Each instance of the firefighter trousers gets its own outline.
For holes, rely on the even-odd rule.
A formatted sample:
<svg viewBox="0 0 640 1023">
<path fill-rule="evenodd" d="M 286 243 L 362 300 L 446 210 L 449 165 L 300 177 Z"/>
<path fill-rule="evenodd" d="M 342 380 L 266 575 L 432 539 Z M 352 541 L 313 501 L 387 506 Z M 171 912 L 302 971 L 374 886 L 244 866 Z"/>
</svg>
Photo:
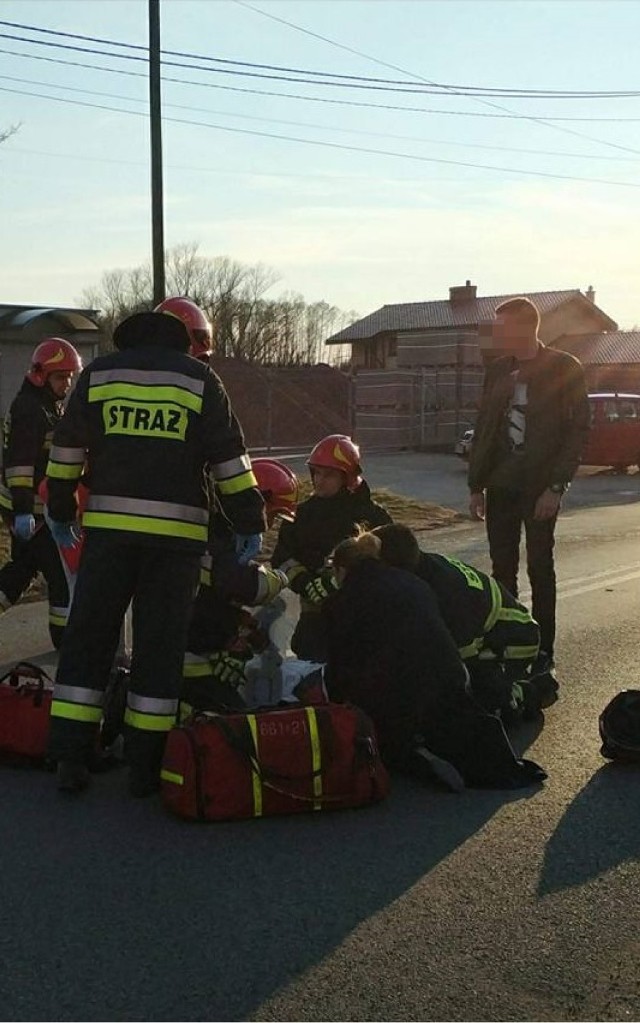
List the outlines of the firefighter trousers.
<svg viewBox="0 0 640 1023">
<path fill-rule="evenodd" d="M 159 767 L 166 736 L 175 721 L 190 617 L 199 577 L 200 555 L 166 547 L 141 545 L 112 531 L 89 530 L 86 537 L 70 616 L 62 645 L 51 712 L 50 754 L 58 760 L 84 761 L 95 747 L 104 704 L 104 696 L 117 647 L 123 618 L 131 601 L 133 634 L 130 681 L 125 718 L 125 740 L 127 757 L 132 768 Z"/>
<path fill-rule="evenodd" d="M 0 570 L 0 606 L 4 609 L 16 603 L 39 573 L 43 575 L 47 584 L 49 605 L 49 630 L 53 646 L 59 649 L 69 613 L 70 589 L 60 552 L 44 521 L 29 540 L 20 540 L 11 534 L 11 558 Z"/>
</svg>

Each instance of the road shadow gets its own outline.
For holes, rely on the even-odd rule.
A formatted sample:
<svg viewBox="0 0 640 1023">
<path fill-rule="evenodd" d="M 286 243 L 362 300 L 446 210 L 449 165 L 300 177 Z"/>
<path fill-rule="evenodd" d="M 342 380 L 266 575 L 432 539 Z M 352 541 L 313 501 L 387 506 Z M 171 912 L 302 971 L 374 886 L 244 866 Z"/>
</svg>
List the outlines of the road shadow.
<svg viewBox="0 0 640 1023">
<path fill-rule="evenodd" d="M 637 861 L 640 856 L 640 818 L 638 814 L 638 800 L 640 789 L 640 765 L 624 765 L 617 763 L 607 763 L 597 771 L 568 807 L 555 830 L 547 845 L 538 887 L 539 897 L 584 884 L 627 861 Z"/>
<path fill-rule="evenodd" d="M 127 799 L 125 771 L 98 777 L 83 797 L 65 799 L 56 792 L 52 775 L 6 768 L 2 773 L 4 811 L 0 831 L 4 856 L 0 932 L 4 935 L 2 965 L 3 1013 L 12 1020 L 238 1020 L 250 1018 L 268 997 L 329 955 L 364 921 L 390 905 L 482 827 L 504 803 L 534 797 L 538 789 L 503 792 L 467 791 L 457 796 L 396 777 L 389 801 L 363 810 L 212 825 L 188 824 L 166 814 L 158 799 L 138 801 Z"/>
</svg>

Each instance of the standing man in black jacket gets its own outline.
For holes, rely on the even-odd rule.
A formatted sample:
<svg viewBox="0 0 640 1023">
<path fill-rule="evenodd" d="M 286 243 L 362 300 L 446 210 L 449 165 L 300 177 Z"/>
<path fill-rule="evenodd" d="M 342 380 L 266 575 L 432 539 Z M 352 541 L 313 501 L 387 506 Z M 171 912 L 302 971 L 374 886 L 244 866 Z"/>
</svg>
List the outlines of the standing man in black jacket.
<svg viewBox="0 0 640 1023">
<path fill-rule="evenodd" d="M 223 510 L 235 530 L 235 550 L 241 562 L 258 553 L 265 524 L 262 496 L 258 490 L 240 428 L 220 379 L 206 366 L 187 355 L 190 336 L 181 320 L 158 313 L 139 313 L 122 322 L 113 336 L 117 352 L 95 359 L 81 375 L 64 416 L 56 430 L 48 468 L 49 510 L 54 537 L 62 547 L 74 544 L 75 490 L 83 472 L 91 492 L 82 520 L 85 539 L 70 618 L 62 646 L 51 713 L 50 753 L 58 760 L 58 788 L 78 792 L 88 784 L 88 764 L 101 718 L 105 692 L 125 610 L 133 602 L 133 643 L 130 684 L 125 717 L 125 746 L 130 768 L 130 792 L 140 797 L 157 790 L 165 740 L 176 714 L 189 621 L 199 575 L 200 559 L 206 548 L 209 512 L 207 476 L 214 482 Z"/>
<path fill-rule="evenodd" d="M 474 434 L 469 466 L 470 512 L 473 519 L 485 519 L 494 577 L 516 597 L 521 532 L 524 525 L 533 614 L 541 629 L 541 649 L 537 673 L 549 672 L 550 685 L 549 702 L 554 702 L 557 686 L 553 677 L 556 618 L 556 581 L 553 555 L 555 526 L 562 499 L 576 471 L 589 428 L 590 416 L 584 372 L 578 360 L 564 352 L 546 348 L 538 338 L 539 313 L 531 301 L 523 297 L 506 300 L 497 309 L 491 337 L 495 357 L 487 368 L 484 391 Z"/>
<path fill-rule="evenodd" d="M 4 421 L 3 455 L 0 482 L 0 512 L 11 533 L 11 558 L 0 570 L 0 613 L 6 611 L 18 601 L 38 573 L 43 575 L 47 584 L 49 603 L 49 629 L 53 645 L 59 648 L 67 619 L 70 596 L 68 582 L 59 551 L 43 518 L 43 507 L 38 488 L 45 475 L 54 429 L 63 414 L 63 402 L 70 388 L 74 375 L 80 372 L 82 364 L 79 354 L 69 342 L 62 338 L 47 337 L 37 346 L 32 355 L 30 367 Z"/>
</svg>

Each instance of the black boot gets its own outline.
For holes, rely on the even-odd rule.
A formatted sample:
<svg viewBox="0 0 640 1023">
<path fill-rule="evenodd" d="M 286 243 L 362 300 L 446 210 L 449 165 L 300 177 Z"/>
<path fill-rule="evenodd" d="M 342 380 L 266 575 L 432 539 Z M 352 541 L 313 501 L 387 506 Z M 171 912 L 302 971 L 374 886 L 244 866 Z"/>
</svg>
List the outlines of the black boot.
<svg viewBox="0 0 640 1023">
<path fill-rule="evenodd" d="M 77 794 L 87 788 L 90 780 L 90 773 L 88 768 L 82 761 L 60 760 L 57 766 L 57 786 L 59 791 L 73 794 Z"/>
</svg>

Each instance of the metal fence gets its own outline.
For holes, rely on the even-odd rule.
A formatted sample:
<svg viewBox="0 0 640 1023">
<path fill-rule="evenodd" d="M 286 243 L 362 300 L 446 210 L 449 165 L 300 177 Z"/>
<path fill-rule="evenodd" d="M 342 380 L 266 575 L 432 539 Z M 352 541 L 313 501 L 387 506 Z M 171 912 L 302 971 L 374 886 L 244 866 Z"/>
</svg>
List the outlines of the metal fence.
<svg viewBox="0 0 640 1023">
<path fill-rule="evenodd" d="M 354 379 L 354 407 L 355 432 L 359 442 L 366 448 L 421 448 L 444 449 L 453 445 L 461 433 L 474 424 L 482 387 L 483 371 L 481 366 L 422 366 L 413 368 L 389 370 L 359 370 Z"/>
</svg>

